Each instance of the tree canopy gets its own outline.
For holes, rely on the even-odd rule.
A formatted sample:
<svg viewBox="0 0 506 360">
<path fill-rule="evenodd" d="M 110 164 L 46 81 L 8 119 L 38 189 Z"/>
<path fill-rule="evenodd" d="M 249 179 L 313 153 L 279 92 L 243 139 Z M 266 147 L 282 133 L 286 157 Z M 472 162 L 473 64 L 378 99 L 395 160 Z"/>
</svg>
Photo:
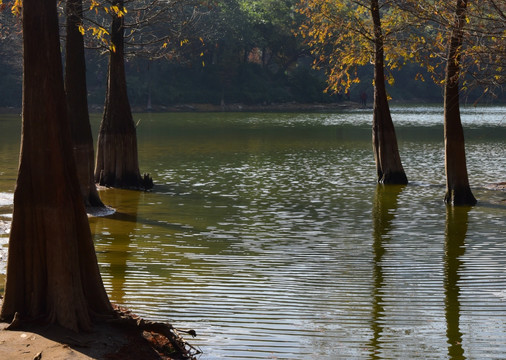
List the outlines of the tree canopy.
<svg viewBox="0 0 506 360">
<path fill-rule="evenodd" d="M 105 89 L 105 53 L 110 45 L 109 26 L 112 14 L 123 14 L 125 18 L 125 40 L 126 72 L 131 104 L 137 109 L 145 109 L 149 94 L 155 107 L 183 103 L 220 103 L 224 95 L 227 103 L 316 102 L 336 101 L 340 97 L 321 93 L 326 88 L 332 93 L 350 86 L 352 100 L 358 101 L 358 92 L 372 82 L 372 30 L 366 1 L 294 0 L 234 0 L 206 1 L 188 0 L 170 1 L 170 8 L 164 7 L 165 1 L 126 1 L 123 8 L 113 6 L 111 2 L 95 0 L 85 2 L 85 21 L 82 28 L 87 46 L 87 66 L 91 105 L 102 106 Z M 441 101 L 441 82 L 444 78 L 445 40 L 447 32 L 442 25 L 450 20 L 444 0 L 418 1 L 381 0 L 381 6 L 388 94 L 397 100 Z M 493 0 L 470 3 L 463 61 L 467 75 L 463 88 L 473 101 L 486 94 L 482 101 L 490 102 L 495 95 L 504 102 L 506 96 L 501 87 L 504 82 L 505 35 L 504 30 L 504 2 Z M 21 76 L 19 46 L 20 33 L 9 13 L 14 1 L 3 1 L 2 24 L 0 31 L 0 52 L 5 55 L 0 58 L 0 106 L 20 106 L 21 90 Z M 325 46 L 316 46 L 320 40 L 325 40 Z M 317 68 L 310 67 L 313 61 Z"/>
<path fill-rule="evenodd" d="M 462 36 L 462 44 L 458 49 L 462 70 L 459 75 L 462 81 L 462 90 L 478 88 L 485 93 L 497 90 L 506 82 L 506 17 L 506 2 L 494 0 L 484 0 L 477 2 L 468 2 L 463 20 L 465 23 L 461 30 Z M 436 83 L 444 84 L 444 72 L 447 59 L 447 41 L 455 24 L 455 15 L 453 2 L 438 0 L 424 2 L 408 1 L 398 1 L 398 6 L 411 15 L 418 24 L 417 27 L 418 31 L 425 35 L 422 42 L 419 42 L 417 50 L 417 61 L 427 69 Z"/>
<path fill-rule="evenodd" d="M 314 65 L 319 68 L 325 69 L 327 75 L 330 91 L 348 90 L 351 85 L 360 81 L 358 69 L 372 63 L 374 58 L 374 42 L 375 38 L 373 20 L 370 15 L 372 2 L 364 0 L 346 0 L 342 1 L 322 0 L 301 0 L 298 6 L 298 11 L 305 16 L 305 21 L 300 27 L 300 33 L 307 41 L 315 58 Z M 423 41 L 423 37 L 407 30 L 414 26 L 407 13 L 394 5 L 389 1 L 378 1 L 381 14 L 382 39 L 384 44 L 385 64 L 388 74 L 388 84 L 393 85 L 394 79 L 390 71 L 398 68 L 407 61 L 415 58 L 417 41 L 413 41 L 417 36 L 419 41 Z"/>
</svg>

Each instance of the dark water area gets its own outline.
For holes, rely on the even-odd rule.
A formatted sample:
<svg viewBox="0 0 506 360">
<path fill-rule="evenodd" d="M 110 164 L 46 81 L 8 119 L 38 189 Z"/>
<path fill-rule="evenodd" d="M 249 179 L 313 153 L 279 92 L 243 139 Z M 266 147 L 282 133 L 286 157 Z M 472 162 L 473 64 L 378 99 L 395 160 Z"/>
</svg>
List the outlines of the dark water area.
<svg viewBox="0 0 506 360">
<path fill-rule="evenodd" d="M 488 359 L 506 359 L 506 192 L 488 189 L 488 184 L 506 181 L 506 108 L 463 108 L 470 182 L 479 203 L 474 207 L 446 207 L 442 201 L 445 191 L 442 108 L 428 107 L 393 107 L 393 112 L 402 160 L 410 182 L 408 186 L 384 186 L 375 184 L 369 110 L 328 113 L 186 113 L 137 115 L 141 172 L 150 172 L 156 184 L 152 192 L 143 192 L 109 189 L 99 192 L 104 202 L 118 210 L 113 216 L 89 218 L 104 281 L 112 301 L 124 305 L 146 318 L 172 322 L 176 327 L 196 329 L 198 337 L 189 341 L 203 350 L 202 359 Z M 19 127 L 13 117 L 0 117 L 0 222 L 9 223 L 19 148 Z M 0 231 L 0 254 L 6 255 L 8 234 Z"/>
</svg>

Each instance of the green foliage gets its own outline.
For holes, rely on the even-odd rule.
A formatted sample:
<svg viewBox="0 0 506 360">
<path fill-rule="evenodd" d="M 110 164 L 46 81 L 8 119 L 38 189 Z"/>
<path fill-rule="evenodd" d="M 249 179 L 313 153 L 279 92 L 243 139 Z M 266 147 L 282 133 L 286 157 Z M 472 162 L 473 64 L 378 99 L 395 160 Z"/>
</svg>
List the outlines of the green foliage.
<svg viewBox="0 0 506 360">
<path fill-rule="evenodd" d="M 0 107 L 21 107 L 21 94 L 22 86 L 20 73 L 18 69 L 6 66 L 0 63 Z"/>
<path fill-rule="evenodd" d="M 318 72 L 308 66 L 298 66 L 289 76 L 289 82 L 295 102 L 304 102 L 311 98 L 310 102 L 328 102 L 332 100 L 332 96 L 324 93 L 326 86 L 325 78 L 320 71 Z"/>
<path fill-rule="evenodd" d="M 188 66 L 157 61 L 150 64 L 149 72 L 146 65 L 143 70 L 136 72 L 132 71 L 133 64 L 129 64 L 128 88 L 132 105 L 143 107 L 147 104 L 149 93 L 153 105 L 173 105 L 183 103 L 208 103 L 218 105 L 222 103 L 226 104 L 241 103 L 252 105 L 291 102 L 318 102 L 335 100 L 330 96 L 323 93 L 325 82 L 321 74 L 312 69 L 308 66 L 302 65 L 287 73 L 274 73 L 258 64 L 246 63 L 240 64 L 230 76 L 219 66 L 212 64 L 203 68 L 196 66 Z"/>
<path fill-rule="evenodd" d="M 131 47 L 135 52 L 129 52 L 126 67 L 130 103 L 137 109 L 145 109 L 150 95 L 152 106 L 165 106 L 182 103 L 231 103 L 263 104 L 289 102 L 326 102 L 339 100 L 345 91 L 341 90 L 335 97 L 325 92 L 327 78 L 331 83 L 350 86 L 351 100 L 359 102 L 358 95 L 365 90 L 372 101 L 372 51 L 369 15 L 365 0 L 350 1 L 312 0 L 222 0 L 202 2 L 196 10 L 198 15 L 190 28 L 175 34 L 175 26 L 192 7 L 170 14 L 178 19 L 173 25 L 159 21 L 156 26 L 128 29 L 129 40 L 140 42 L 154 37 L 163 39 L 169 44 L 163 53 L 163 44 L 156 42 L 151 46 L 141 48 Z M 392 84 L 387 86 L 389 95 L 397 101 L 440 101 L 441 89 L 430 78 L 441 79 L 437 72 L 445 69 L 440 65 L 445 56 L 446 37 L 435 24 L 416 20 L 417 27 L 403 25 L 413 21 L 414 16 L 406 17 L 410 6 L 422 6 L 420 2 L 408 0 L 401 2 L 381 1 L 384 20 L 387 75 Z M 478 73 L 487 73 L 489 82 L 501 83 L 504 79 L 504 37 L 504 24 L 493 11 L 485 6 L 491 0 L 485 0 L 471 7 L 475 14 L 469 18 L 469 28 L 480 34 L 487 29 L 496 36 L 482 37 L 486 42 L 471 42 L 465 53 L 466 73 L 472 74 L 465 85 L 469 86 L 478 79 Z M 0 33 L 0 106 L 21 106 L 20 31 L 10 27 L 14 21 L 8 10 L 10 24 L 2 18 L 3 29 Z M 103 105 L 107 73 L 107 58 L 91 48 L 87 53 L 87 74 L 89 103 L 98 111 Z M 126 2 L 125 21 L 133 23 L 138 14 L 131 6 L 139 7 L 142 2 Z M 347 21 L 355 24 L 356 40 L 349 33 L 336 30 Z M 322 45 L 312 55 L 304 42 L 309 39 Z M 426 71 L 410 63 L 411 59 L 426 64 Z M 495 50 L 487 53 L 484 45 L 492 44 Z M 299 27 L 306 37 L 294 36 Z M 310 68 L 313 61 L 322 69 L 318 70 Z M 403 3 L 402 11 L 391 7 Z M 87 36 L 92 33 L 93 27 L 86 27 Z M 477 99 L 483 92 L 478 90 L 473 96 Z M 498 93 L 499 99 L 505 101 L 505 94 Z M 163 38 L 169 27 L 172 35 Z M 503 3 L 495 1 L 499 7 L 504 8 Z M 475 39 L 466 33 L 467 39 Z"/>
<path fill-rule="evenodd" d="M 18 18 L 14 17 L 9 10 L 12 3 L 6 2 L 0 5 L 0 107 L 21 107 L 21 92 L 22 82 L 21 78 L 22 70 L 22 56 L 21 51 L 22 47 L 21 30 L 21 24 Z"/>
</svg>

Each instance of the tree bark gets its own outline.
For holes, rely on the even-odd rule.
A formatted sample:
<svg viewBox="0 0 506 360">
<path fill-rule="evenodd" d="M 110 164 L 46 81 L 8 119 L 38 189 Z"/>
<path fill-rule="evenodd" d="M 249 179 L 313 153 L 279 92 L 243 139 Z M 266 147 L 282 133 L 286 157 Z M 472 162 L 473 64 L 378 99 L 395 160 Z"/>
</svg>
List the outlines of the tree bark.
<svg viewBox="0 0 506 360">
<path fill-rule="evenodd" d="M 66 16 L 67 20 L 66 27 L 65 70 L 65 86 L 67 105 L 67 110 L 71 128 L 71 132 L 73 143 L 73 149 L 82 196 L 87 207 L 104 207 L 97 190 L 94 179 L 94 147 L 88 109 L 86 77 L 86 69 L 83 36 L 79 30 L 79 27 L 82 23 L 82 0 L 67 0 L 66 5 Z"/>
<path fill-rule="evenodd" d="M 111 42 L 114 48 L 110 52 L 105 107 L 98 138 L 97 155 L 95 169 L 95 181 L 104 186 L 112 187 L 138 189 L 146 189 L 152 187 L 152 182 L 146 176 L 142 178 L 139 171 L 136 132 L 136 128 L 134 123 L 128 98 L 125 68 L 124 45 L 124 18 L 113 15 L 111 30 Z M 124 0 L 115 0 L 112 5 L 123 9 Z"/>
<path fill-rule="evenodd" d="M 0 316 L 5 321 L 11 321 L 16 313 L 23 319 L 44 319 L 75 331 L 90 329 L 94 314 L 112 314 L 112 308 L 102 282 L 85 209 L 80 190 L 70 137 L 70 128 L 67 118 L 60 49 L 56 0 L 24 0 L 22 9 L 23 29 L 23 72 L 22 141 L 18 176 L 14 199 L 14 210 L 10 236 L 5 293 Z"/>
<path fill-rule="evenodd" d="M 386 89 L 384 70 L 384 46 L 379 6 L 378 0 L 371 0 L 371 11 L 374 27 L 374 48 L 375 52 L 374 75 L 374 99 L 373 112 L 372 141 L 377 173 L 377 182 L 387 184 L 407 184 L 408 181 L 402 165 L 397 143 L 396 135 L 389 107 Z"/>
<path fill-rule="evenodd" d="M 448 55 L 446 71 L 444 98 L 444 128 L 445 150 L 446 190 L 445 202 L 452 205 L 475 205 L 477 201 L 471 191 L 469 184 L 466 162 L 464 136 L 460 113 L 459 79 L 461 70 L 460 53 L 463 43 L 463 31 L 465 20 L 467 4 L 467 0 L 456 0 L 455 23 L 452 28 L 448 48 Z"/>
</svg>

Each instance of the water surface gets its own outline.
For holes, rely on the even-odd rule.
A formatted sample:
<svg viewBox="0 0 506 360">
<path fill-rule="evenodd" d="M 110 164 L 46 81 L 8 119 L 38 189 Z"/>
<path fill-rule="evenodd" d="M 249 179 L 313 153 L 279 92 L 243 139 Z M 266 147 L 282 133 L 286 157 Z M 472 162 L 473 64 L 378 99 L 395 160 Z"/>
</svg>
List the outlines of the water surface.
<svg viewBox="0 0 506 360">
<path fill-rule="evenodd" d="M 105 284 L 111 299 L 148 318 L 173 322 L 178 327 L 196 329 L 198 337 L 190 342 L 204 350 L 201 359 L 349 359 L 466 359 L 505 358 L 506 348 L 506 193 L 487 189 L 489 183 L 506 181 L 506 109 L 498 107 L 463 109 L 471 187 L 480 204 L 472 208 L 447 208 L 442 201 L 444 194 L 444 162 L 441 109 L 437 107 L 393 107 L 393 117 L 396 124 L 401 155 L 411 185 L 405 186 L 377 186 L 370 140 L 370 110 L 337 113 L 293 114 L 228 113 L 224 114 L 137 114 L 141 172 L 150 172 L 157 184 L 151 193 L 109 189 L 100 192 L 103 201 L 117 209 L 115 216 L 89 219 Z M 1 117 L 0 219 L 8 221 L 19 144 L 15 137 L 3 134 L 19 132 L 15 119 Z M 0 236 L 4 252 L 6 246 L 6 234 Z"/>
</svg>

